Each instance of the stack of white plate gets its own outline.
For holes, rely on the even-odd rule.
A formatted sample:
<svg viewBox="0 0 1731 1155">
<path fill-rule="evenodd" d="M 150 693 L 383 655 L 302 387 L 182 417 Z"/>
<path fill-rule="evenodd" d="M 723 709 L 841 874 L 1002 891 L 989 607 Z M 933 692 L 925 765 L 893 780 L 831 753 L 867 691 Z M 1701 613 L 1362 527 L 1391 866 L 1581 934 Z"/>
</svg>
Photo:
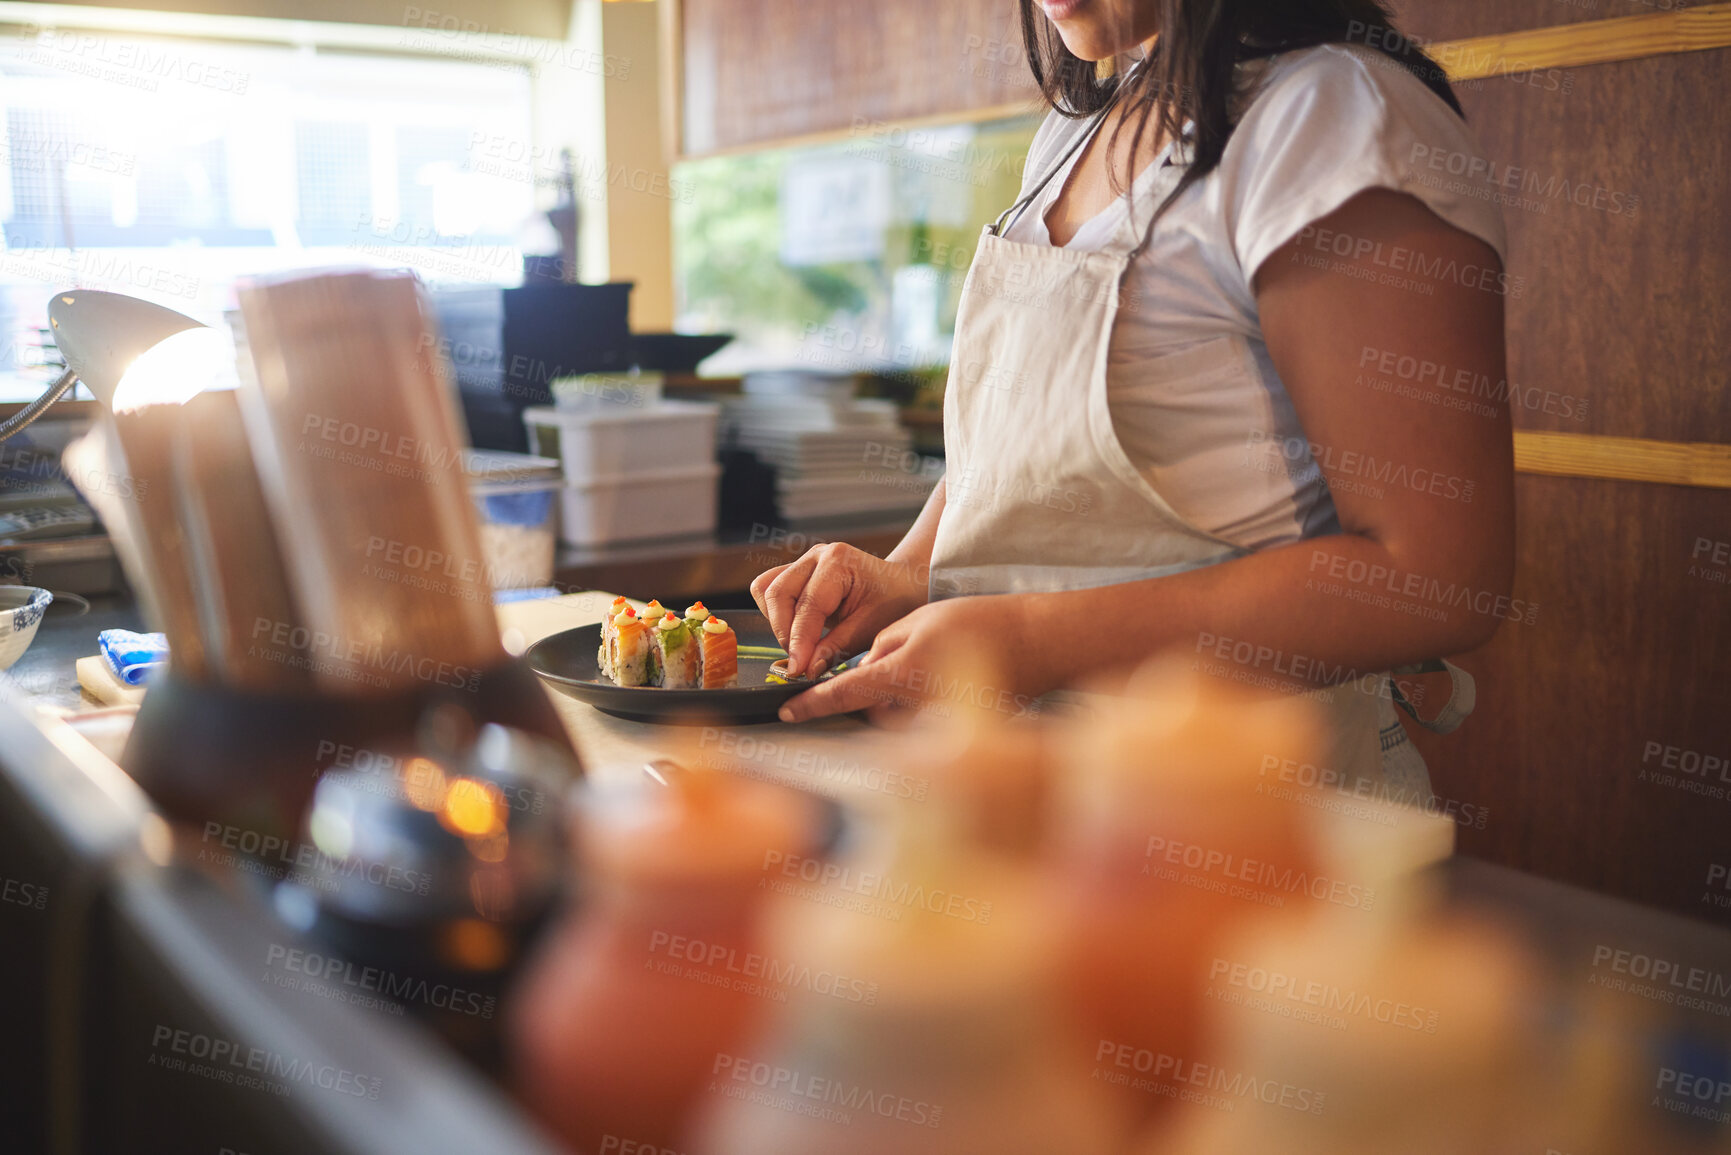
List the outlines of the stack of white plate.
<svg viewBox="0 0 1731 1155">
<path fill-rule="evenodd" d="M 723 403 L 722 443 L 749 451 L 777 470 L 777 502 L 780 515 L 787 522 L 855 515 L 887 514 L 919 509 L 942 475 L 941 462 L 912 453 L 910 433 L 898 423 L 895 405 L 887 401 L 790 394 L 750 393 Z"/>
</svg>

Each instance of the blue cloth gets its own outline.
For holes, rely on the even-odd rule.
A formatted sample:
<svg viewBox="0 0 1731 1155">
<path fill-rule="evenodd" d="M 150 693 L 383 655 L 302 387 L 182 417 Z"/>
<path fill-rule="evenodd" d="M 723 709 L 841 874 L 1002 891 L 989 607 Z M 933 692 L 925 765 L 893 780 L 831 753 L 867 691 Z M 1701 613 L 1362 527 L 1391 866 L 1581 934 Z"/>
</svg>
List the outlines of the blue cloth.
<svg viewBox="0 0 1731 1155">
<path fill-rule="evenodd" d="M 166 665 L 169 651 L 165 635 L 161 633 L 140 633 L 119 629 L 109 629 L 98 632 L 99 651 L 117 676 L 126 684 L 135 686 L 145 682 L 159 668 Z"/>
</svg>

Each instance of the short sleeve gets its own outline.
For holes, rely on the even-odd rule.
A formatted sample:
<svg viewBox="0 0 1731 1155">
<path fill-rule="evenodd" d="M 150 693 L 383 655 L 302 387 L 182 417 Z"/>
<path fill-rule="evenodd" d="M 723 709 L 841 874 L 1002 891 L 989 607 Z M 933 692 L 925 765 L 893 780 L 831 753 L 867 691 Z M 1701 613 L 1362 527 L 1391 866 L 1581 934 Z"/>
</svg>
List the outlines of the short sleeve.
<svg viewBox="0 0 1731 1155">
<path fill-rule="evenodd" d="M 1228 235 L 1247 284 L 1274 250 L 1363 191 L 1382 187 L 1414 196 L 1446 222 L 1486 242 L 1506 262 L 1506 232 L 1483 152 L 1464 120 L 1405 67 L 1374 50 L 1328 44 L 1275 61 L 1236 128 L 1217 172 Z"/>
</svg>

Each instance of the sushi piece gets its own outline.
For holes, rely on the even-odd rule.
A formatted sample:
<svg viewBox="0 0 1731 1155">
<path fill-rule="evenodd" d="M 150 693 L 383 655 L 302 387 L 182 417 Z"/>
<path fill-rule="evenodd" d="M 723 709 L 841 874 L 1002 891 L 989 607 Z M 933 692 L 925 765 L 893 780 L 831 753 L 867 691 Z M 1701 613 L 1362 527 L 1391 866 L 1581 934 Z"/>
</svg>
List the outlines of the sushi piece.
<svg viewBox="0 0 1731 1155">
<path fill-rule="evenodd" d="M 649 631 L 633 609 L 628 607 L 614 618 L 616 631 L 613 681 L 622 686 L 642 686 L 650 684 L 650 644 Z"/>
<path fill-rule="evenodd" d="M 647 636 L 651 644 L 649 650 L 649 672 L 644 685 L 660 685 L 660 655 L 653 643 L 657 625 L 666 611 L 658 599 L 651 599 L 638 616 L 648 632 Z"/>
<path fill-rule="evenodd" d="M 627 599 L 622 596 L 615 598 L 611 606 L 604 615 L 602 621 L 601 642 L 597 657 L 600 670 L 608 677 L 616 680 L 616 653 L 615 644 L 617 633 L 615 618 L 620 612 L 628 607 Z"/>
<path fill-rule="evenodd" d="M 702 669 L 702 687 L 706 689 L 724 688 L 736 685 L 738 676 L 737 659 L 737 639 L 733 630 L 723 621 L 711 615 L 705 621 L 701 629 Z"/>
<path fill-rule="evenodd" d="M 701 683 L 701 646 L 696 629 L 669 610 L 655 626 L 652 653 L 661 673 L 659 684 L 668 689 L 685 689 L 698 687 Z"/>
</svg>

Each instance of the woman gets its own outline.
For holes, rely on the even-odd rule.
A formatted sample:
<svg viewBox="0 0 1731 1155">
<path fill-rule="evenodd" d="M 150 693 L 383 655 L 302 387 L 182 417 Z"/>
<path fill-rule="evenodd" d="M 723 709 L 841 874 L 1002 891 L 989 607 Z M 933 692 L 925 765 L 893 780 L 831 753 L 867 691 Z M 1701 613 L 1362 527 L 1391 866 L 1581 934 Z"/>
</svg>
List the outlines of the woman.
<svg viewBox="0 0 1731 1155">
<path fill-rule="evenodd" d="M 1253 684 L 1316 689 L 1334 728 L 1336 767 L 1346 778 L 1428 798 L 1428 778 L 1397 717 L 1391 671 L 1484 644 L 1506 612 L 1513 565 L 1512 442 L 1503 383 L 1503 229 L 1495 199 L 1450 173 L 1487 171 L 1438 67 L 1396 32 L 1376 0 L 1040 0 L 1020 0 L 1029 59 L 1052 107 L 1029 152 L 1022 197 L 981 239 L 961 302 L 945 407 L 947 475 L 902 543 L 885 560 L 830 544 L 758 577 L 752 592 L 788 648 L 794 672 L 816 672 L 869 643 L 863 664 L 792 699 L 782 716 L 791 721 L 878 704 L 926 679 L 947 644 L 962 639 L 998 665 L 1015 695 L 1036 695 L 1171 648 L 1195 654 L 1198 668 Z M 1436 722 L 1451 725 L 1470 707 L 1470 681 Z"/>
</svg>

